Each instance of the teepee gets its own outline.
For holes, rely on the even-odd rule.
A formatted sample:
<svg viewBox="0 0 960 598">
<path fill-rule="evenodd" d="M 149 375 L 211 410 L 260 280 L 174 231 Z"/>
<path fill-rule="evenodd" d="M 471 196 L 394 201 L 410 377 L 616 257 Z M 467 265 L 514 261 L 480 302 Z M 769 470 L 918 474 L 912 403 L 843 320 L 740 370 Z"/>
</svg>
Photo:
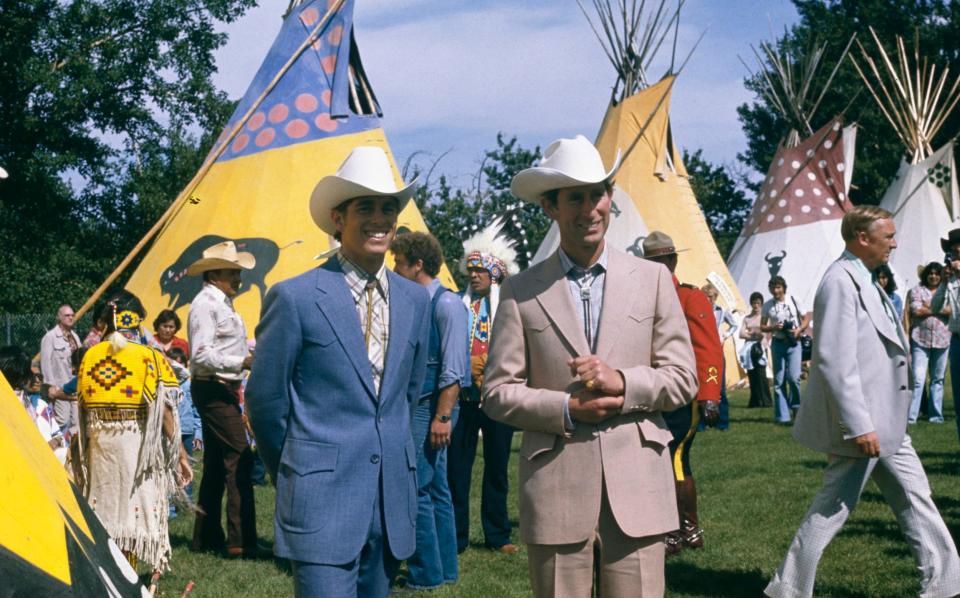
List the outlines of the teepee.
<svg viewBox="0 0 960 598">
<path fill-rule="evenodd" d="M 0 577 L 3 596 L 46 596 L 79 597 L 95 596 L 138 597 L 149 594 L 122 553 L 106 532 L 100 521 L 76 487 L 69 481 L 65 470 L 4 377 L 0 375 L 0 511 Z"/>
<path fill-rule="evenodd" d="M 852 60 L 858 72 L 908 152 L 908 157 L 903 159 L 894 180 L 883 196 L 879 205 L 894 214 L 898 245 L 891 258 L 891 265 L 902 293 L 919 283 L 918 269 L 930 262 L 944 260 L 939 239 L 957 225 L 960 208 L 952 139 L 934 152 L 931 143 L 960 99 L 960 76 L 952 75 L 947 67 L 940 69 L 919 54 L 919 49 L 914 47 L 911 60 L 902 38 L 897 36 L 895 61 L 890 58 L 872 27 L 871 34 L 877 49 L 880 65 L 863 45 L 859 43 L 860 59 Z"/>
<path fill-rule="evenodd" d="M 812 310 L 815 292 L 826 269 L 842 252 L 844 245 L 840 233 L 840 222 L 850 203 L 848 196 L 853 170 L 856 133 L 855 126 L 844 127 L 841 117 L 836 117 L 814 130 L 816 112 L 852 42 L 852 38 L 828 74 L 824 69 L 827 44 L 815 43 L 804 52 L 792 52 L 765 42 L 754 52 L 759 65 L 763 96 L 779 113 L 791 128 L 778 147 L 750 214 L 728 258 L 730 270 L 741 291 L 746 294 L 759 292 L 768 297 L 769 278 L 778 274 L 786 280 L 789 293 L 808 310 Z M 816 84 L 825 75 L 822 86 Z"/>
<path fill-rule="evenodd" d="M 616 174 L 610 223 L 606 238 L 611 245 L 640 257 L 643 240 L 651 230 L 660 230 L 670 235 L 679 248 L 690 250 L 681 254 L 676 274 L 681 281 L 699 287 L 710 281 L 719 291 L 719 302 L 729 310 L 744 310 L 744 302 L 725 265 L 692 189 L 671 128 L 669 110 L 672 86 L 683 65 L 675 69 L 673 63 L 662 80 L 651 84 L 647 77 L 650 65 L 672 32 L 675 37 L 682 1 L 672 10 L 665 0 L 653 3 L 592 0 L 598 17 L 595 23 L 579 0 L 580 7 L 597 36 L 617 75 L 610 102 L 595 144 L 607 165 L 612 164 L 618 152 L 622 152 L 622 162 Z M 554 223 L 547 234 L 532 261 L 537 262 L 549 256 L 559 246 L 559 234 Z M 734 344 L 725 346 L 728 385 L 734 384 L 741 378 Z"/>
<path fill-rule="evenodd" d="M 244 273 L 243 287 L 234 302 L 251 335 L 259 318 L 261 302 L 270 285 L 317 266 L 317 256 L 335 247 L 335 241 L 315 227 L 308 208 L 310 193 L 320 178 L 333 173 L 355 146 L 382 146 L 389 157 L 399 183 L 399 174 L 381 124 L 382 111 L 360 61 L 353 23 L 354 0 L 292 0 L 277 37 L 235 111 L 197 174 L 143 241 L 84 306 L 88 307 L 148 242 L 152 244 L 125 287 L 142 299 L 151 318 L 165 308 L 176 310 L 183 319 L 202 284 L 199 277 L 186 276 L 186 268 L 209 246 L 226 239 L 234 240 L 238 249 L 255 254 L 256 268 Z M 426 231 L 426 225 L 412 201 L 399 216 L 398 229 Z M 445 266 L 441 274 L 446 285 L 454 285 Z"/>
</svg>

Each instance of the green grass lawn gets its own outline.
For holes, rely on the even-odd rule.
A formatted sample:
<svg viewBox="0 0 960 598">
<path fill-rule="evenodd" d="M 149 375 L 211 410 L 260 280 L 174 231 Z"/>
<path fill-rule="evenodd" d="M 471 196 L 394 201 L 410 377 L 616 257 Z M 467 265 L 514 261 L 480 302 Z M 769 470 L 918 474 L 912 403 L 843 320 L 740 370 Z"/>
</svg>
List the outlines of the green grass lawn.
<svg viewBox="0 0 960 598">
<path fill-rule="evenodd" d="M 759 596 L 783 555 L 820 482 L 826 457 L 798 446 L 790 437 L 790 429 L 772 425 L 772 409 L 746 409 L 748 394 L 740 390 L 731 394 L 731 430 L 724 432 L 712 431 L 698 435 L 692 454 L 699 494 L 701 522 L 706 531 L 706 548 L 687 552 L 667 562 L 666 576 L 669 596 Z M 828 548 L 818 570 L 817 596 L 889 598 L 918 595 L 919 582 L 910 553 L 894 518 L 876 487 L 871 483 L 843 531 Z M 180 517 L 171 522 L 172 571 L 161 580 L 160 596 L 179 596 L 189 580 L 196 582 L 191 598 L 227 596 L 264 597 L 293 595 L 289 566 L 284 561 L 233 561 L 208 554 L 194 554 L 187 550 L 192 531 L 192 517 Z M 525 552 L 507 556 L 484 549 L 479 520 L 479 492 L 473 494 L 471 546 L 460 558 L 461 582 L 429 594 L 438 597 L 506 597 L 529 595 Z M 947 424 L 937 425 L 922 421 L 909 429 L 933 487 L 935 501 L 955 538 L 960 538 L 960 453 L 951 399 L 946 396 Z M 257 487 L 258 530 L 264 543 L 273 545 L 273 488 Z M 511 516 L 515 525 L 514 538 L 519 544 L 517 522 L 516 453 L 511 460 Z M 482 456 L 478 455 L 474 477 L 477 490 Z M 514 454 L 521 438 L 515 435 Z"/>
</svg>

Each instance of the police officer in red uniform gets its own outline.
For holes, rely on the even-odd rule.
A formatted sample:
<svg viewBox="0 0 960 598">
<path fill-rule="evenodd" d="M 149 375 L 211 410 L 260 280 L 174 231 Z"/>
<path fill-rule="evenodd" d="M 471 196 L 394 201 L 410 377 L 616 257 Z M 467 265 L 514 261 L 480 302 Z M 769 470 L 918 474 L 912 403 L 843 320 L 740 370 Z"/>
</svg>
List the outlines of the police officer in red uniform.
<svg viewBox="0 0 960 598">
<path fill-rule="evenodd" d="M 696 360 L 699 389 L 695 402 L 675 411 L 663 413 L 664 418 L 675 439 L 669 444 L 676 482 L 676 492 L 681 525 L 679 530 L 665 537 L 667 556 L 675 555 L 685 548 L 701 548 L 703 544 L 703 531 L 698 524 L 696 488 L 690 464 L 690 451 L 701 419 L 709 425 L 718 421 L 723 361 L 722 347 L 710 299 L 697 287 L 680 283 L 675 274 L 673 279 L 683 311 L 686 317 Z M 642 246 L 644 258 L 664 264 L 673 274 L 678 262 L 678 252 L 671 238 L 663 232 L 653 230 L 644 241 Z"/>
</svg>

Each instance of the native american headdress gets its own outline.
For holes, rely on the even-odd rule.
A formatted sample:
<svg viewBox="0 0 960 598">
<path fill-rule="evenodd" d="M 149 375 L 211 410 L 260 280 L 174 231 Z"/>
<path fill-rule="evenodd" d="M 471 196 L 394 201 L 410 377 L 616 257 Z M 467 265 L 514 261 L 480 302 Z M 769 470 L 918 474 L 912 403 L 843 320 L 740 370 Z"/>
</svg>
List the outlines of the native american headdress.
<svg viewBox="0 0 960 598">
<path fill-rule="evenodd" d="M 519 270 L 516 259 L 515 241 L 509 239 L 502 235 L 504 223 L 503 218 L 499 217 L 492 221 L 489 225 L 472 236 L 464 242 L 464 257 L 461 263 L 461 271 L 466 274 L 469 267 L 480 267 L 489 271 L 493 283 L 490 290 L 490 319 L 492 323 L 499 301 L 499 285 L 506 276 L 517 274 Z M 464 303 L 469 307 L 473 300 L 471 290 L 468 286 L 464 295 Z"/>
</svg>

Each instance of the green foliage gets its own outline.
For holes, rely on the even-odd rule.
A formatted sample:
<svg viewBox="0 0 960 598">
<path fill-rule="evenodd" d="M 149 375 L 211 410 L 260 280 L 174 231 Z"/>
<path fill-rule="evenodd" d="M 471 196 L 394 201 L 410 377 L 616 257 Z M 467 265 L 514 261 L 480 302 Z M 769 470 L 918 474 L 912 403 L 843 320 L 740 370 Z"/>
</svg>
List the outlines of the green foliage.
<svg viewBox="0 0 960 598">
<path fill-rule="evenodd" d="M 949 65 L 953 76 L 960 70 L 960 2 L 953 0 L 793 0 L 801 20 L 777 40 L 777 44 L 793 49 L 807 49 L 812 39 L 829 41 L 834 63 L 852 34 L 856 33 L 860 41 L 869 48 L 874 45 L 867 27 L 873 27 L 888 51 L 893 51 L 894 35 L 902 35 L 910 49 L 916 42 L 921 55 L 942 65 Z M 850 196 L 855 204 L 877 204 L 891 181 L 906 150 L 868 92 L 848 58 L 843 64 L 815 117 L 814 128 L 821 126 L 838 114 L 844 114 L 846 121 L 859 123 L 856 163 Z M 748 148 L 738 156 L 746 166 L 761 175 L 765 174 L 778 144 L 788 133 L 786 122 L 758 95 L 756 101 L 739 107 L 738 112 L 748 139 Z M 936 149 L 960 131 L 960 113 L 954 112 L 932 144 Z M 759 77 L 745 80 L 747 88 L 757 92 L 760 84 Z M 828 75 L 831 68 L 824 68 L 816 87 Z"/>
<path fill-rule="evenodd" d="M 0 266 L 4 287 L 0 292 L 0 311 L 51 311 L 61 300 L 83 302 L 151 225 L 195 171 L 211 140 L 189 136 L 188 130 L 220 131 L 231 109 L 225 95 L 212 86 L 213 52 L 225 42 L 225 36 L 214 31 L 215 20 L 231 22 L 256 0 L 5 0 L 0 5 L 0 163 L 11 176 L 0 183 L 0 239 L 6 255 Z"/>
<path fill-rule="evenodd" d="M 713 166 L 702 157 L 702 149 L 691 154 L 684 150 L 683 161 L 689 174 L 691 185 L 722 257 L 726 260 L 752 208 L 752 201 L 738 183 L 723 166 Z"/>
<path fill-rule="evenodd" d="M 499 216 L 505 219 L 504 232 L 509 238 L 515 241 L 520 269 L 525 268 L 548 230 L 550 221 L 540 207 L 516 199 L 509 191 L 510 183 L 515 174 L 531 165 L 540 155 L 539 146 L 530 150 L 520 147 L 515 136 L 506 141 L 502 132 L 497 134 L 496 149 L 488 151 L 476 178 L 477 182 L 473 189 L 452 189 L 445 176 L 441 176 L 435 188 L 428 183 L 419 189 L 415 199 L 431 233 L 439 240 L 447 263 L 461 289 L 467 284 L 465 277 L 456 266 L 463 256 L 463 241 Z"/>
</svg>

